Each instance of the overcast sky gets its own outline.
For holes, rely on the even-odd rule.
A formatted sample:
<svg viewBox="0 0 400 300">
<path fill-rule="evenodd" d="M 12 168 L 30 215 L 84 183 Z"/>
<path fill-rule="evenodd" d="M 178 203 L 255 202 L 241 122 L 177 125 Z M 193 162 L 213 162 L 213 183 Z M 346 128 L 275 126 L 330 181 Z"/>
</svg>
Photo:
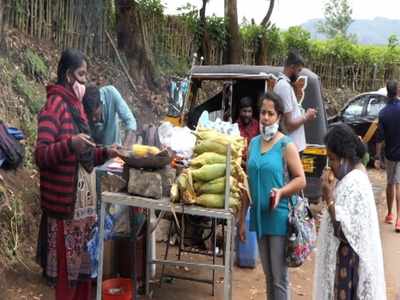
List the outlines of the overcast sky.
<svg viewBox="0 0 400 300">
<path fill-rule="evenodd" d="M 276 0 L 275 8 L 272 15 L 272 20 L 278 27 L 285 28 L 303 23 L 310 19 L 319 18 L 323 18 L 323 6 L 324 0 Z M 380 0 L 376 1 L 370 0 L 350 0 L 353 10 L 353 19 L 372 19 L 376 17 L 384 17 L 392 19 L 400 19 L 400 0 Z M 238 4 L 239 23 L 244 16 L 248 19 L 254 18 L 259 23 L 265 15 L 269 1 L 265 0 L 237 0 Z M 171 14 L 176 13 L 176 8 L 180 7 L 189 2 L 193 5 L 200 7 L 202 2 L 201 0 L 162 0 L 167 7 L 166 12 Z M 210 0 L 207 7 L 207 14 L 210 15 L 214 13 L 219 16 L 223 15 L 224 0 Z"/>
</svg>

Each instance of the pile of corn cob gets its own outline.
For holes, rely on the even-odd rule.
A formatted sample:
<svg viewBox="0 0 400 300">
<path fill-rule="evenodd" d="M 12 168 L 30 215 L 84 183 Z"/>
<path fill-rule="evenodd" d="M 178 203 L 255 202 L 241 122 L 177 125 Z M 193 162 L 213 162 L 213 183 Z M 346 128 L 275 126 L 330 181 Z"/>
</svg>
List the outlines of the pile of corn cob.
<svg viewBox="0 0 400 300">
<path fill-rule="evenodd" d="M 227 149 L 229 143 L 231 146 L 231 162 L 230 195 L 229 204 L 231 208 L 238 209 L 240 206 L 240 189 L 244 187 L 244 183 L 246 176 L 241 166 L 242 153 L 245 145 L 245 140 L 239 136 L 231 136 L 220 133 L 212 129 L 206 129 L 198 128 L 194 133 L 197 138 L 196 145 L 194 151 L 194 156 L 190 162 L 190 167 L 182 172 L 173 186 L 171 191 L 172 201 L 181 201 L 191 204 L 196 204 L 212 208 L 223 208 L 226 182 L 226 171 Z"/>
</svg>

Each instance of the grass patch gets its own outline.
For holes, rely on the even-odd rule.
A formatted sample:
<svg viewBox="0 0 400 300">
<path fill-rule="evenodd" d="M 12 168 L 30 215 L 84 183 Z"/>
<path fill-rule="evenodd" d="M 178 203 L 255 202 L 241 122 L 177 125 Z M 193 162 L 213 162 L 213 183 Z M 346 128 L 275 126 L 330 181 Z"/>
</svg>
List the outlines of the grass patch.
<svg viewBox="0 0 400 300">
<path fill-rule="evenodd" d="M 31 49 L 27 49 L 24 54 L 26 71 L 32 78 L 42 83 L 44 79 L 48 78 L 49 73 L 49 69 L 47 65 L 43 59 L 32 50 Z"/>
<path fill-rule="evenodd" d="M 45 95 L 40 91 L 42 90 L 39 86 L 34 83 L 30 82 L 23 73 L 17 72 L 14 77 L 12 81 L 12 85 L 16 93 L 21 96 L 24 100 L 31 114 L 35 115 L 39 112 L 43 105 L 45 101 Z"/>
<path fill-rule="evenodd" d="M 157 55 L 157 61 L 156 59 L 158 70 L 158 71 L 161 75 L 168 76 L 177 76 L 184 77 L 189 73 L 190 69 L 190 64 L 189 64 L 187 59 L 183 58 L 170 57 L 166 55 L 162 54 L 163 55 Z"/>
</svg>

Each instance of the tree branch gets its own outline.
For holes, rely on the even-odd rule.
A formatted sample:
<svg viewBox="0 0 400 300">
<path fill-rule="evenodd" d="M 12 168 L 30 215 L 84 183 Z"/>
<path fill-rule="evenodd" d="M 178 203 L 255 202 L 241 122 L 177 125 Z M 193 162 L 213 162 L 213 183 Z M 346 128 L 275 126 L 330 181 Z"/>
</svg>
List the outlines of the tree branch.
<svg viewBox="0 0 400 300">
<path fill-rule="evenodd" d="M 260 25 L 264 27 L 269 27 L 267 26 L 268 24 L 270 19 L 274 8 L 275 0 L 269 0 L 269 7 L 266 15 L 263 19 Z"/>
<path fill-rule="evenodd" d="M 134 92 L 138 91 L 137 90 L 135 85 L 130 75 L 128 70 L 123 61 L 115 44 L 109 33 L 106 30 L 106 36 L 108 39 L 115 53 L 123 71 L 127 77 L 128 80 Z"/>
</svg>

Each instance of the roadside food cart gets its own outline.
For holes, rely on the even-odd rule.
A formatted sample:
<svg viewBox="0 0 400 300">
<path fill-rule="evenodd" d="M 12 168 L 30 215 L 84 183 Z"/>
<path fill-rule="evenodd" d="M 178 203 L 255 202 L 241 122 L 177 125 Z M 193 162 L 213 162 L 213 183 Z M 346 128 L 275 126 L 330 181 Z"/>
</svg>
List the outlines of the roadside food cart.
<svg viewBox="0 0 400 300">
<path fill-rule="evenodd" d="M 236 121 L 239 113 L 238 103 L 241 98 L 247 96 L 253 99 L 253 110 L 257 119 L 259 110 L 257 101 L 260 95 L 268 90 L 272 90 L 279 73 L 283 71 L 283 67 L 267 66 L 235 65 L 196 66 L 192 68 L 188 81 L 188 94 L 184 101 L 172 102 L 170 106 L 174 108 L 169 111 L 167 120 L 177 125 L 186 125 L 190 128 L 195 128 L 203 111 L 218 112 L 222 119 Z M 307 78 L 307 84 L 304 91 L 304 101 L 300 100 L 304 109 L 311 108 L 317 109 L 317 116 L 316 120 L 305 125 L 307 147 L 302 154 L 302 159 L 307 181 L 307 185 L 304 192 L 306 197 L 313 201 L 318 200 L 321 194 L 320 183 L 320 177 L 326 164 L 326 149 L 322 142 L 327 130 L 327 117 L 322 95 L 322 89 L 319 75 L 304 67 L 300 75 Z M 213 91 L 217 85 L 219 91 L 211 97 L 207 97 L 211 85 Z"/>
<path fill-rule="evenodd" d="M 173 266 L 196 268 L 204 268 L 214 272 L 219 270 L 224 272 L 224 300 L 232 299 L 232 271 L 233 261 L 232 257 L 233 253 L 235 229 L 236 222 L 234 213 L 229 207 L 229 201 L 225 200 L 222 208 L 208 208 L 195 205 L 187 205 L 183 203 L 171 203 L 170 197 L 164 196 L 153 198 L 134 195 L 122 192 L 117 193 L 107 192 L 102 193 L 101 202 L 99 224 L 99 246 L 100 252 L 97 282 L 97 300 L 102 299 L 103 267 L 104 231 L 104 225 L 107 206 L 111 204 L 123 205 L 133 207 L 145 209 L 145 224 L 146 260 L 145 283 L 145 295 L 150 297 L 151 293 L 150 284 L 152 281 L 150 269 L 152 265 Z M 160 213 L 160 218 L 164 212 L 183 214 L 193 216 L 200 216 L 223 220 L 226 224 L 226 238 L 224 246 L 224 259 L 222 264 L 216 264 L 215 259 L 212 264 L 199 262 L 154 258 L 151 256 L 151 234 L 158 222 L 151 222 L 151 216 L 155 216 L 156 212 Z M 231 149 L 228 144 L 225 174 L 226 179 L 231 177 Z M 136 268 L 133 268 L 133 272 L 131 277 L 134 293 L 131 298 L 135 299 L 136 293 Z M 133 243 L 133 252 L 139 233 L 140 229 L 131 231 L 131 236 Z M 225 186 L 225 199 L 229 199 L 230 195 L 230 181 L 227 180 Z M 128 169 L 129 176 L 128 181 L 134 180 L 138 180 L 138 177 L 132 178 L 132 173 L 143 172 L 126 168 L 125 173 Z M 182 279 L 198 281 L 196 278 L 180 278 Z M 128 182 L 128 192 L 133 183 Z M 143 177 L 151 173 L 146 171 Z M 149 181 L 149 185 L 153 184 Z"/>
</svg>

